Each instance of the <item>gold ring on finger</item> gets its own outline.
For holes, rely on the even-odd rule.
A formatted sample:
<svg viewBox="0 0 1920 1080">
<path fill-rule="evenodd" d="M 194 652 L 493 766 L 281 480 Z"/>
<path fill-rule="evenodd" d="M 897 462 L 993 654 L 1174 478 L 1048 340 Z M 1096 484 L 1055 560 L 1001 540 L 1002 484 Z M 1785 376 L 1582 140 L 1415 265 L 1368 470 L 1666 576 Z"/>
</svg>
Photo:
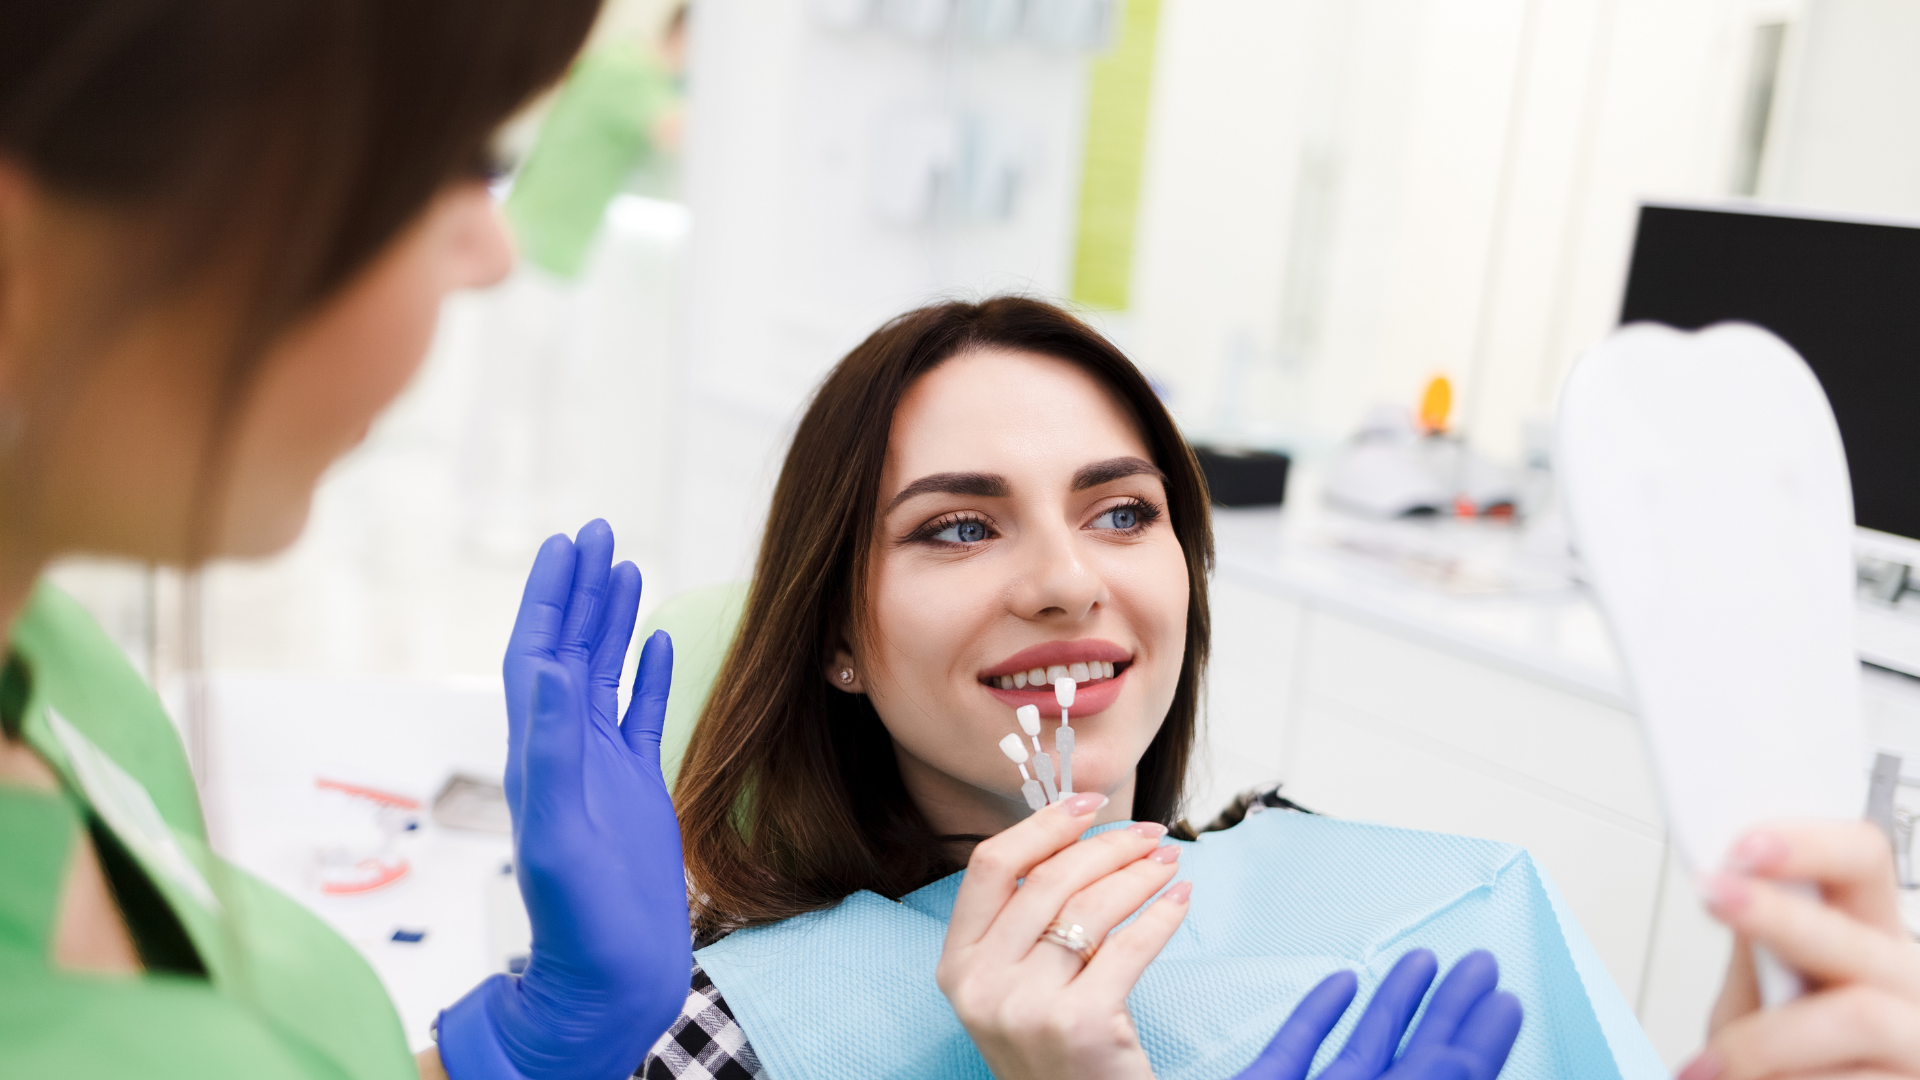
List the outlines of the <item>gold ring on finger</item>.
<svg viewBox="0 0 1920 1080">
<path fill-rule="evenodd" d="M 1061 920 L 1054 920 L 1037 940 L 1056 945 L 1069 950 L 1079 957 L 1083 964 L 1091 960 L 1098 947 L 1083 926 Z"/>
</svg>

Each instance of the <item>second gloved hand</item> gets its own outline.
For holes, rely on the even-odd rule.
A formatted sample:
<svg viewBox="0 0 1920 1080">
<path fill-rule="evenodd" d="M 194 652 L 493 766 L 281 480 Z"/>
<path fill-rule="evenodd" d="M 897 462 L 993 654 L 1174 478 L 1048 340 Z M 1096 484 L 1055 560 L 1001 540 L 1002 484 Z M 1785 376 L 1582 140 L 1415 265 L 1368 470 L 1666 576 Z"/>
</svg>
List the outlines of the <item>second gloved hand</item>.
<svg viewBox="0 0 1920 1080">
<path fill-rule="evenodd" d="M 625 722 L 618 722 L 618 687 L 641 592 L 640 574 L 630 562 L 610 567 L 614 537 L 604 521 L 594 521 L 573 541 L 555 535 L 542 546 L 529 577 L 503 667 L 509 718 L 509 758 L 504 782 L 513 820 L 516 871 L 534 935 L 529 965 L 521 976 L 494 975 L 440 1016 L 440 1054 L 452 1080 L 618 1080 L 628 1077 L 679 1013 L 689 990 L 692 959 L 678 824 L 660 767 L 660 740 L 672 668 L 671 641 L 658 632 L 644 646 Z"/>
<path fill-rule="evenodd" d="M 1517 997 L 1497 990 L 1498 966 L 1490 952 L 1476 951 L 1461 959 L 1443 980 L 1404 1053 L 1395 1054 L 1438 969 L 1433 952 L 1416 949 L 1406 953 L 1383 980 L 1339 1055 L 1314 1080 L 1495 1080 L 1518 1034 L 1523 1014 Z M 1260 1056 L 1234 1080 L 1303 1080 L 1322 1044 L 1350 1005 L 1357 991 L 1357 978 L 1349 971 L 1328 976 L 1305 996 Z"/>
</svg>

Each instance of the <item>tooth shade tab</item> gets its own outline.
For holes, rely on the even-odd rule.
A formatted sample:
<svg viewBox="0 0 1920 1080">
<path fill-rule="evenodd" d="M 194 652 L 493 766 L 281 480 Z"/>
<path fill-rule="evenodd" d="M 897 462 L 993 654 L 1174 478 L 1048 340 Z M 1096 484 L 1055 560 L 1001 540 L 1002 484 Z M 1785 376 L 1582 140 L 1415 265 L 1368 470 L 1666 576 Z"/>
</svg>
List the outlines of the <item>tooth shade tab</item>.
<svg viewBox="0 0 1920 1080">
<path fill-rule="evenodd" d="M 1090 680 L 1089 668 L 1087 663 L 1082 662 L 1071 664 L 1068 669 L 1068 676 L 1076 682 L 1085 682 Z"/>
<path fill-rule="evenodd" d="M 1064 709 L 1071 707 L 1074 701 L 1076 685 L 1075 681 L 1070 678 L 1063 677 L 1055 680 L 1053 684 L 1056 700 L 1060 707 Z"/>
<path fill-rule="evenodd" d="M 1046 677 L 1044 681 L 1049 684 L 1057 684 L 1059 680 L 1071 677 L 1068 667 L 1064 665 L 1052 665 L 1046 669 Z"/>
<path fill-rule="evenodd" d="M 1023 671 L 1015 673 L 1012 677 L 1013 689 L 1023 689 L 1028 683 L 1027 673 Z"/>
<path fill-rule="evenodd" d="M 1024 766 L 1029 756 L 1019 734 L 1009 733 L 999 742 L 998 746 L 1007 757 L 1015 763 Z"/>
<path fill-rule="evenodd" d="M 1020 727 L 1029 736 L 1037 736 L 1041 729 L 1039 711 L 1036 705 L 1021 705 L 1016 711 L 1016 717 Z"/>
</svg>

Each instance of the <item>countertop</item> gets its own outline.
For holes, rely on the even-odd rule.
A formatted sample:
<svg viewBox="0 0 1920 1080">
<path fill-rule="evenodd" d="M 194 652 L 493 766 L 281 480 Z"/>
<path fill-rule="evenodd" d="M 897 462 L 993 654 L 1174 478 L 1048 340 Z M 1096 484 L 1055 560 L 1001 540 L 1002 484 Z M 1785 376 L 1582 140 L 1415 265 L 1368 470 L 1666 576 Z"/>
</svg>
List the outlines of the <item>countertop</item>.
<svg viewBox="0 0 1920 1080">
<path fill-rule="evenodd" d="M 1266 591 L 1410 636 L 1476 661 L 1515 672 L 1624 710 L 1631 708 L 1625 675 L 1593 595 L 1572 576 L 1562 540 L 1545 529 L 1502 521 L 1435 519 L 1371 522 L 1307 504 L 1280 509 L 1215 509 L 1214 521 L 1219 580 Z"/>
</svg>

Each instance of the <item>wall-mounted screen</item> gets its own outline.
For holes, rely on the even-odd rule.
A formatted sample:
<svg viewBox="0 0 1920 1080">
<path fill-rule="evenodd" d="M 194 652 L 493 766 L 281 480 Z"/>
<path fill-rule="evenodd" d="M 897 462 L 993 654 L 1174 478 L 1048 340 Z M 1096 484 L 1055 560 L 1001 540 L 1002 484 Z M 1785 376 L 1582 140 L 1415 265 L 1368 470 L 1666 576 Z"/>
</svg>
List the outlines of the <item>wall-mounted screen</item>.
<svg viewBox="0 0 1920 1080">
<path fill-rule="evenodd" d="M 1620 321 L 1656 321 L 1687 330 L 1733 319 L 1763 325 L 1787 341 L 1807 360 L 1828 395 L 1846 447 L 1857 525 L 1920 541 L 1920 226 L 1791 216 L 1773 212 L 1650 204 L 1642 206 Z"/>
</svg>

